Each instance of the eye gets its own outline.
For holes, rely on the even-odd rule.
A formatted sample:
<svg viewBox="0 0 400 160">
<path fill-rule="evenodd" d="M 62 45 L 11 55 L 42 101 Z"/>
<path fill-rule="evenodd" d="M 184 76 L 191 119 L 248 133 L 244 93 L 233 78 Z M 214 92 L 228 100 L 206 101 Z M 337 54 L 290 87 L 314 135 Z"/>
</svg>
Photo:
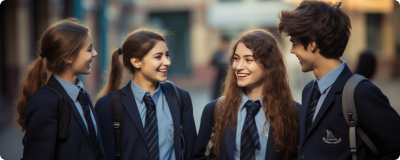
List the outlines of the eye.
<svg viewBox="0 0 400 160">
<path fill-rule="evenodd" d="M 161 57 L 162 56 L 157 56 L 154 58 L 160 59 Z"/>
<path fill-rule="evenodd" d="M 237 57 L 232 58 L 235 60 L 239 60 L 239 58 Z"/>
<path fill-rule="evenodd" d="M 254 61 L 251 59 L 246 59 L 247 62 Z"/>
</svg>

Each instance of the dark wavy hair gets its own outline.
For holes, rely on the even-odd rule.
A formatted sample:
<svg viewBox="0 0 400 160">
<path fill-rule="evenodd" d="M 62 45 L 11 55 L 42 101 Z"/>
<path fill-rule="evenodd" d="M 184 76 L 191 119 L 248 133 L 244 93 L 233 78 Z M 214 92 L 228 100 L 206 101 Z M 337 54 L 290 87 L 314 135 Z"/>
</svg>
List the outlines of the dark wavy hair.
<svg viewBox="0 0 400 160">
<path fill-rule="evenodd" d="M 321 55 L 326 58 L 338 58 L 342 56 L 348 42 L 351 27 L 350 20 L 347 14 L 340 8 L 341 2 L 334 4 L 329 2 L 313 1 L 303 1 L 299 6 L 292 11 L 288 10 L 282 10 L 278 16 L 280 20 L 278 27 L 278 32 L 282 33 L 286 36 L 290 36 L 299 40 L 307 51 L 308 44 L 314 41 L 316 42 L 317 46 L 320 50 Z"/>
<path fill-rule="evenodd" d="M 232 68 L 234 54 L 237 46 L 240 43 L 244 43 L 245 46 L 252 51 L 256 62 L 263 65 L 265 69 L 263 82 L 264 86 L 262 93 L 263 95 L 262 101 L 263 106 L 263 110 L 268 120 L 263 124 L 265 125 L 269 120 L 271 128 L 273 128 L 273 134 L 274 139 L 269 139 L 275 141 L 276 147 L 276 152 L 280 152 L 284 154 L 284 159 L 288 159 L 291 154 L 297 149 L 299 134 L 298 113 L 297 108 L 293 100 L 290 87 L 282 52 L 277 41 L 270 32 L 260 29 L 255 30 L 251 30 L 243 33 L 234 41 L 231 52 L 229 56 L 229 62 L 231 66 L 228 70 L 228 74 L 225 83 L 225 88 L 223 94 L 225 97 L 221 102 L 218 108 L 215 122 L 214 135 L 212 139 L 214 146 L 213 151 L 215 155 L 219 155 L 219 150 L 221 145 L 221 141 L 225 131 L 231 128 L 227 128 L 227 124 L 231 121 L 236 121 L 238 113 L 239 106 L 241 102 L 241 96 L 243 88 L 238 86 L 234 68 Z"/>
</svg>

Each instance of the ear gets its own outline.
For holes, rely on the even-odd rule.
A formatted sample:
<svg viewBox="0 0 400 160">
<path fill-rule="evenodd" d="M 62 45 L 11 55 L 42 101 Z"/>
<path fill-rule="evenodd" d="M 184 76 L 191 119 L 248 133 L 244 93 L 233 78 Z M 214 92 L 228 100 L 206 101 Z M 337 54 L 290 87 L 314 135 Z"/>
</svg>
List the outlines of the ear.
<svg viewBox="0 0 400 160">
<path fill-rule="evenodd" d="M 135 58 L 131 58 L 130 61 L 133 66 L 138 69 L 140 69 L 142 64 L 140 60 L 139 62 L 139 59 Z"/>
<path fill-rule="evenodd" d="M 317 49 L 317 45 L 315 41 L 311 42 L 309 45 L 309 49 L 313 52 Z"/>
<path fill-rule="evenodd" d="M 72 59 L 74 58 L 70 57 L 63 60 L 65 61 L 65 62 L 69 64 L 72 64 L 73 60 Z"/>
</svg>

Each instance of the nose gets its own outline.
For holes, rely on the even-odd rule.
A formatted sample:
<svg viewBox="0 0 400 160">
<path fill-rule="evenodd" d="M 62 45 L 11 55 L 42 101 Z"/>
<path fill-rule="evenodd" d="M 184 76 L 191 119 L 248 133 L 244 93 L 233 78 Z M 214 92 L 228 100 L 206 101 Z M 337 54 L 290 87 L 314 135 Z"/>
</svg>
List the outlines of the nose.
<svg viewBox="0 0 400 160">
<path fill-rule="evenodd" d="M 237 63 L 235 69 L 238 70 L 243 70 L 244 68 L 244 64 L 243 59 L 238 62 Z"/>
<path fill-rule="evenodd" d="M 170 66 L 171 65 L 171 61 L 169 57 L 164 56 L 163 61 L 162 65 L 163 64 L 165 66 Z"/>
<path fill-rule="evenodd" d="M 295 54 L 294 48 L 293 44 L 290 51 L 290 53 Z"/>
<path fill-rule="evenodd" d="M 94 48 L 93 51 L 93 55 L 91 56 L 95 57 L 99 54 L 97 52 Z"/>
</svg>

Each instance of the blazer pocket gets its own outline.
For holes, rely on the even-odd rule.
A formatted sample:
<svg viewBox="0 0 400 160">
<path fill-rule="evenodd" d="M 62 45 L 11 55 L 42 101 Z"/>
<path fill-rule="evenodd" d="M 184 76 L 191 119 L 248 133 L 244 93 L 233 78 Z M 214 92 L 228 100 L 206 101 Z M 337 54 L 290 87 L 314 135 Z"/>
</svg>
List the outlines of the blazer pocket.
<svg viewBox="0 0 400 160">
<path fill-rule="evenodd" d="M 322 146 L 329 148 L 340 148 L 344 147 L 345 144 L 349 144 L 348 141 L 348 137 L 349 135 L 347 125 L 343 124 L 344 123 L 332 122 L 323 122 L 322 126 L 319 131 L 320 132 L 319 135 L 321 137 L 317 137 L 321 140 L 319 140 Z"/>
</svg>

